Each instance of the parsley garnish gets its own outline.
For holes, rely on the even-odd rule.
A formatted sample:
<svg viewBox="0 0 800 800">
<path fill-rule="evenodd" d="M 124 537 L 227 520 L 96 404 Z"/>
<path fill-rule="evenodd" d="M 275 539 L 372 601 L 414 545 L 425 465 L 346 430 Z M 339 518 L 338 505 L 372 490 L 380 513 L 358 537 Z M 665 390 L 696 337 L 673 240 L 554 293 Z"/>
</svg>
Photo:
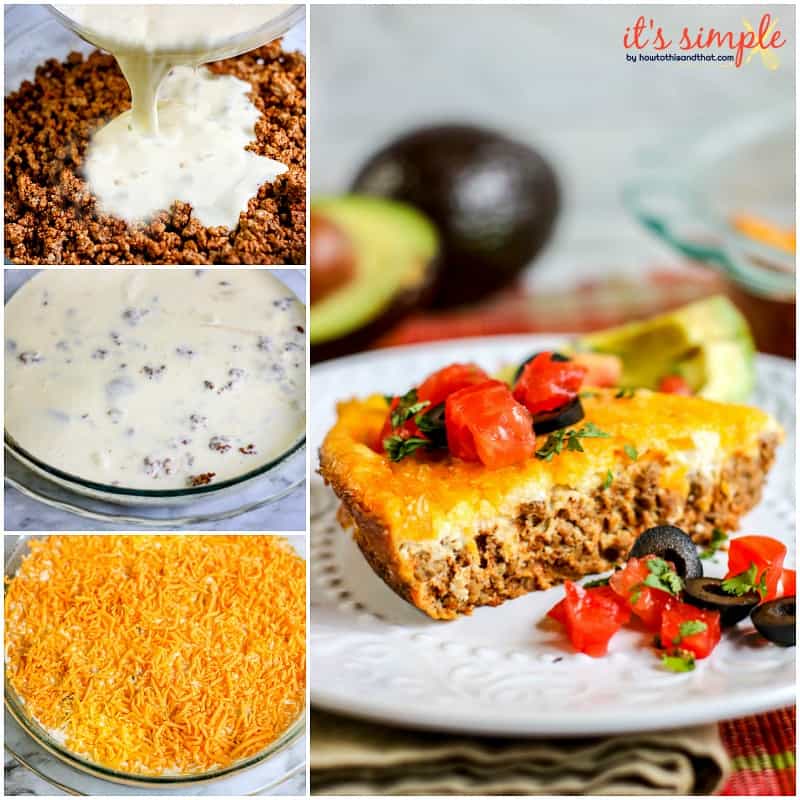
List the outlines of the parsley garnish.
<svg viewBox="0 0 800 800">
<path fill-rule="evenodd" d="M 635 462 L 638 458 L 638 453 L 636 449 L 632 444 L 626 443 L 623 448 L 624 451 L 629 458 Z"/>
<path fill-rule="evenodd" d="M 426 439 L 418 437 L 412 437 L 404 438 L 398 435 L 394 435 L 386 438 L 383 442 L 384 449 L 391 461 L 399 461 L 411 454 L 421 447 L 427 446 L 430 442 Z"/>
<path fill-rule="evenodd" d="M 738 596 L 742 596 L 747 593 L 753 591 L 757 591 L 763 600 L 767 593 L 766 578 L 766 569 L 758 580 L 758 569 L 756 563 L 752 561 L 750 567 L 741 573 L 726 579 L 722 583 L 722 588 L 726 593 Z"/>
<path fill-rule="evenodd" d="M 711 559 L 721 547 L 721 545 L 728 540 L 727 534 L 719 528 L 713 528 L 711 540 L 707 549 L 699 554 L 699 559 Z"/>
<path fill-rule="evenodd" d="M 603 488 L 606 489 L 610 488 L 613 482 L 613 474 L 610 468 L 607 472 L 603 485 Z"/>
<path fill-rule="evenodd" d="M 688 672 L 694 670 L 695 664 L 694 656 L 691 652 L 683 650 L 676 650 L 676 651 L 662 655 L 662 663 L 669 671 L 676 672 Z"/>
<path fill-rule="evenodd" d="M 679 634 L 673 640 L 673 644 L 677 645 L 686 637 L 701 633 L 707 630 L 707 625 L 705 622 L 698 620 L 688 620 L 680 624 L 679 629 Z"/>
<path fill-rule="evenodd" d="M 416 414 L 414 420 L 420 431 L 428 437 L 430 445 L 434 447 L 447 447 L 447 440 L 445 416 L 445 402 L 439 404 Z"/>
<path fill-rule="evenodd" d="M 535 454 L 537 458 L 547 461 L 552 460 L 553 456 L 561 453 L 566 446 L 567 451 L 585 452 L 580 442 L 580 438 L 607 438 L 611 435 L 601 430 L 593 422 L 589 422 L 581 428 L 576 430 L 561 429 L 549 435 L 543 446 Z"/>
<path fill-rule="evenodd" d="M 416 415 L 431 404 L 427 401 L 417 402 L 417 388 L 413 388 L 401 397 L 397 407 L 392 411 L 390 420 L 393 429 L 400 427 L 408 420 Z"/>
<path fill-rule="evenodd" d="M 632 387 L 620 387 L 615 395 L 615 399 L 631 398 L 635 396 L 636 392 L 636 389 Z"/>
</svg>

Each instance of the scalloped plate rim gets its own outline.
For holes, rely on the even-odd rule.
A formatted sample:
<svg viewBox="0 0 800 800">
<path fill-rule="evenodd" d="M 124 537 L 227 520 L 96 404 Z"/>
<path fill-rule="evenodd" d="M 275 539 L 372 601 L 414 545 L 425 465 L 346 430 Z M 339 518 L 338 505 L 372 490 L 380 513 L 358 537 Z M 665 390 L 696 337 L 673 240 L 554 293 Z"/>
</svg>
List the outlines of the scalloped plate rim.
<svg viewBox="0 0 800 800">
<path fill-rule="evenodd" d="M 631 733 L 713 723 L 786 706 L 796 701 L 794 680 L 772 686 L 682 703 L 660 703 L 648 713 L 616 713 L 611 706 L 590 713 L 581 708 L 569 709 L 567 704 L 556 713 L 542 711 L 532 714 L 530 707 L 514 708 L 504 707 L 501 714 L 487 713 L 485 707 L 455 704 L 436 706 L 410 702 L 407 698 L 353 691 L 342 682 L 318 677 L 329 672 L 331 665 L 320 662 L 324 656 L 314 644 L 315 636 L 324 650 L 323 640 L 336 634 L 329 625 L 315 626 L 312 613 L 311 640 L 311 702 L 316 708 L 410 728 L 501 736 L 542 735 L 557 737 Z M 342 397 L 325 396 L 314 383 L 331 381 L 339 386 L 347 385 L 351 393 L 364 392 L 361 387 L 336 378 L 353 367 L 383 366 L 383 376 L 405 375 L 407 370 L 395 369 L 390 372 L 385 367 L 415 360 L 414 356 L 464 359 L 464 351 L 472 350 L 471 361 L 494 357 L 511 359 L 513 351 L 551 345 L 569 338 L 569 334 L 533 334 L 529 335 L 508 335 L 409 345 L 361 353 L 315 365 L 311 371 L 314 420 L 330 419 L 334 402 Z M 757 354 L 757 365 L 795 372 L 794 362 L 776 356 Z M 315 514 L 312 490 L 311 511 L 311 549 L 314 550 L 314 529 L 326 515 Z M 321 427 L 318 421 L 309 437 L 314 453 L 319 445 Z M 385 632 L 388 637 L 404 628 L 393 623 Z M 312 607 L 315 603 L 315 579 L 311 577 Z M 376 390 L 380 390 L 380 376 L 375 376 Z M 330 604 L 326 598 L 319 598 L 324 605 Z"/>
</svg>

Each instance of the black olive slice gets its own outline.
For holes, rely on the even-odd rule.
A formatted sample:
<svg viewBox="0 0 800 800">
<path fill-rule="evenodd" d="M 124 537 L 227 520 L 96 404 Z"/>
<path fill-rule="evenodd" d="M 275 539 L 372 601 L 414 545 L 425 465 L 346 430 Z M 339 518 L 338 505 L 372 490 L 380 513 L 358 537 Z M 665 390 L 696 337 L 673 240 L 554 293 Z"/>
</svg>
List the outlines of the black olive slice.
<svg viewBox="0 0 800 800">
<path fill-rule="evenodd" d="M 687 580 L 684 587 L 684 600 L 688 603 L 700 608 L 718 611 L 720 615 L 720 622 L 723 627 L 730 627 L 745 619 L 760 602 L 760 595 L 755 591 L 748 592 L 740 596 L 736 596 L 725 592 L 722 588 L 723 578 L 698 577 Z"/>
<path fill-rule="evenodd" d="M 773 643 L 789 646 L 796 646 L 796 597 L 784 597 L 759 605 L 751 613 L 752 622 L 760 634 Z"/>
<path fill-rule="evenodd" d="M 534 415 L 533 420 L 533 425 L 536 435 L 548 433 L 570 426 L 578 422 L 584 418 L 584 411 L 579 397 L 577 395 L 573 400 L 561 407 L 552 411 L 544 412 Z"/>
<path fill-rule="evenodd" d="M 703 573 L 703 565 L 698 555 L 696 547 L 689 536 L 679 528 L 669 525 L 662 525 L 648 529 L 637 538 L 629 554 L 629 558 L 633 557 L 642 558 L 648 555 L 654 555 L 672 563 L 679 576 L 685 580 L 702 577 Z"/>
<path fill-rule="evenodd" d="M 526 365 L 543 352 L 549 352 L 547 351 L 540 351 L 535 353 L 534 353 L 527 358 L 518 366 L 513 378 L 512 385 L 516 384 Z M 557 362 L 567 362 L 571 360 L 569 357 L 557 352 L 552 352 L 551 360 Z"/>
</svg>

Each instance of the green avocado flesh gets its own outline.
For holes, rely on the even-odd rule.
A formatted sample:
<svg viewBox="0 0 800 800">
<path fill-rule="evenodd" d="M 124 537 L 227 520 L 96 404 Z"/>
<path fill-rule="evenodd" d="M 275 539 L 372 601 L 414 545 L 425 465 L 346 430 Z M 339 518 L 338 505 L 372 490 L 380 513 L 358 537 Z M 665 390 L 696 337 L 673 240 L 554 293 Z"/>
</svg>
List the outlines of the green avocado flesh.
<svg viewBox="0 0 800 800">
<path fill-rule="evenodd" d="M 356 195 L 313 200 L 313 209 L 337 224 L 350 238 L 356 254 L 356 273 L 352 280 L 311 306 L 311 344 L 318 344 L 338 339 L 370 323 L 390 308 L 397 297 L 427 282 L 431 264 L 438 251 L 438 241 L 435 229 L 425 216 L 409 206 L 395 201 Z"/>
<path fill-rule="evenodd" d="M 615 354 L 623 360 L 622 385 L 656 389 L 662 376 L 678 374 L 685 379 L 695 394 L 705 398 L 725 402 L 742 402 L 748 399 L 755 380 L 754 344 L 747 322 L 735 306 L 725 296 L 714 296 L 661 315 L 587 335 L 576 341 L 576 350 Z"/>
</svg>

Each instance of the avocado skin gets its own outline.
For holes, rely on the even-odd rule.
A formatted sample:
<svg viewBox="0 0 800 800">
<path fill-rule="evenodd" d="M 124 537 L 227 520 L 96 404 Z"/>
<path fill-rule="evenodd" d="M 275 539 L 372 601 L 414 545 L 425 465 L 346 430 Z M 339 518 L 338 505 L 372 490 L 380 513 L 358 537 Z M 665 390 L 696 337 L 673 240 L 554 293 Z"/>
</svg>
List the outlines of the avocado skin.
<svg viewBox="0 0 800 800">
<path fill-rule="evenodd" d="M 535 258 L 550 237 L 559 208 L 559 189 L 554 170 L 536 150 L 496 132 L 468 125 L 443 125 L 419 129 L 392 141 L 369 159 L 359 172 L 353 184 L 353 191 L 397 199 L 416 207 L 428 216 L 438 228 L 442 241 L 441 270 L 434 289 L 433 306 L 445 307 L 477 301 L 506 285 Z"/>
</svg>

